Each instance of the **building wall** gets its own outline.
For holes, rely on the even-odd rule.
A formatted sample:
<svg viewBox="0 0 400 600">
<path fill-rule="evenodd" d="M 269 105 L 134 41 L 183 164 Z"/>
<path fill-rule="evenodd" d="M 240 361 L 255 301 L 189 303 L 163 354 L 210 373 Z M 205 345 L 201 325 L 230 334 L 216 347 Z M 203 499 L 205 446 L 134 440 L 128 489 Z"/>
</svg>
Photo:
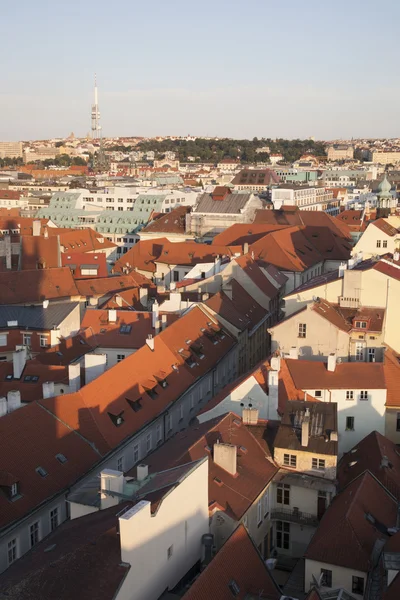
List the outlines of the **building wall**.
<svg viewBox="0 0 400 600">
<path fill-rule="evenodd" d="M 106 368 L 108 369 L 114 366 L 123 359 L 119 359 L 122 355 L 125 359 L 132 354 L 137 351 L 137 349 L 119 348 L 115 348 L 99 347 L 94 350 L 94 353 L 99 354 L 105 354 L 107 358 L 106 359 Z"/>
<path fill-rule="evenodd" d="M 399 406 L 396 408 L 392 408 L 386 407 L 385 418 L 385 431 L 384 435 L 390 440 L 396 444 L 400 444 L 400 430 L 397 430 L 397 421 L 398 415 L 400 419 L 400 396 L 399 399 Z"/>
<path fill-rule="evenodd" d="M 362 252 L 364 260 L 377 255 L 381 256 L 388 253 L 394 254 L 393 253 L 399 244 L 395 241 L 398 237 L 400 240 L 400 236 L 390 236 L 382 231 L 382 230 L 371 223 L 364 232 L 352 250 L 352 254 L 355 255 L 359 252 Z M 384 246 L 385 242 L 387 246 Z"/>
<path fill-rule="evenodd" d="M 313 574 L 317 581 L 321 573 L 321 569 L 332 570 L 332 588 L 343 588 L 351 594 L 358 600 L 362 600 L 363 596 L 352 593 L 352 577 L 355 576 L 364 578 L 364 590 L 367 582 L 367 573 L 339 566 L 307 559 L 305 561 L 305 591 L 309 591 L 313 583 Z"/>
<path fill-rule="evenodd" d="M 208 499 L 208 464 L 206 460 L 191 473 L 173 490 L 164 498 L 156 513 L 151 515 L 151 503 L 147 501 L 140 502 L 120 517 L 119 521 L 122 561 L 130 564 L 130 568 L 116 596 L 117 600 L 156 600 L 167 588 L 172 589 L 194 564 L 201 559 L 203 554 L 202 535 L 209 532 Z M 167 555 L 170 548 L 172 556 Z"/>
<path fill-rule="evenodd" d="M 342 279 L 337 279 L 337 280 L 302 291 L 297 291 L 294 295 L 288 292 L 284 299 L 285 303 L 284 308 L 285 316 L 288 317 L 295 312 L 299 310 L 306 305 L 312 303 L 314 297 L 319 297 L 334 303 L 337 303 L 342 292 Z"/>
<path fill-rule="evenodd" d="M 303 473 L 311 476 L 315 476 L 319 478 L 328 479 L 333 481 L 336 477 L 337 456 L 328 455 L 313 453 L 309 451 L 302 451 L 290 450 L 274 447 L 274 459 L 280 466 L 284 467 L 284 454 L 296 455 L 297 467 L 292 471 Z M 324 470 L 312 468 L 312 458 L 317 458 L 325 460 L 325 468 Z M 307 512 L 317 513 L 310 510 L 303 509 Z M 310 503 L 310 508 L 313 506 Z"/>
</svg>

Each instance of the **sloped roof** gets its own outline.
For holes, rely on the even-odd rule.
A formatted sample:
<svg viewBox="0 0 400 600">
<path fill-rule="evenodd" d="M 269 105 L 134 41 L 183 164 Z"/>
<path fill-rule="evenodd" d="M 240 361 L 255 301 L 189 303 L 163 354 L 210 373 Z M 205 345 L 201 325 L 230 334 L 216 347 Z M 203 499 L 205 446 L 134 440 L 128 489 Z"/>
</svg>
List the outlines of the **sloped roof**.
<svg viewBox="0 0 400 600">
<path fill-rule="evenodd" d="M 22 402 L 31 402 L 43 398 L 43 383 L 48 382 L 69 385 L 68 366 L 42 364 L 39 360 L 27 360 L 20 379 L 10 379 L 13 375 L 13 362 L 0 362 L 0 397 L 7 396 L 8 392 L 16 390 L 20 391 Z"/>
<path fill-rule="evenodd" d="M 257 224 L 259 223 L 245 224 L 238 223 L 232 225 L 214 237 L 211 245 L 242 245 L 245 243 L 251 244 L 269 233 L 286 227 L 286 225 L 268 224 Z"/>
<path fill-rule="evenodd" d="M 226 333 L 216 334 L 221 329 L 200 308 L 195 307 L 154 337 L 154 352 L 149 348 L 147 344 L 85 386 L 78 392 L 40 401 L 43 405 L 65 423 L 79 430 L 81 434 L 96 445 L 100 452 L 105 453 L 149 423 L 182 394 L 200 377 L 211 370 L 219 361 L 236 343 L 232 337 Z M 204 358 L 197 360 L 193 348 L 194 343 L 203 350 Z M 122 415 L 123 422 L 119 427 L 114 424 L 116 415 Z M 188 356 L 194 358 L 195 364 L 191 367 L 186 361 Z M 152 398 L 149 393 L 152 389 L 157 395 L 156 399 Z M 166 388 L 160 384 L 164 379 L 167 383 Z M 132 406 L 137 400 L 140 405 Z"/>
<path fill-rule="evenodd" d="M 141 233 L 166 233 L 185 234 L 185 217 L 190 211 L 190 207 L 184 206 L 180 206 L 167 213 L 162 215 L 158 218 L 154 220 L 141 230 Z"/>
<path fill-rule="evenodd" d="M 400 356 L 388 347 L 385 352 L 384 361 L 384 371 L 387 388 L 387 393 L 386 406 L 400 408 Z"/>
<path fill-rule="evenodd" d="M 267 314 L 267 310 L 260 306 L 245 290 L 234 278 L 227 285 L 231 288 L 232 298 L 223 291 L 216 293 L 207 300 L 205 304 L 223 318 L 232 324 L 241 331 L 255 327 Z"/>
<path fill-rule="evenodd" d="M 60 258 L 59 253 L 59 241 L 57 237 L 52 237 L 46 238 L 39 236 L 27 236 L 25 235 L 21 237 L 21 270 L 38 269 L 38 263 L 42 263 L 43 268 L 57 267 L 61 266 L 59 263 Z"/>
<path fill-rule="evenodd" d="M 337 364 L 334 372 L 328 371 L 326 363 L 319 361 L 300 360 L 292 359 L 286 359 L 287 366 L 295 384 L 298 389 L 309 389 L 313 390 L 320 389 L 386 389 L 386 385 L 383 364 L 379 363 L 347 362 Z"/>
<path fill-rule="evenodd" d="M 144 345 L 149 334 L 154 334 L 154 330 L 152 322 L 152 312 L 123 311 L 118 310 L 116 316 L 116 322 L 109 322 L 109 311 L 96 309 L 92 309 L 86 311 L 81 324 L 81 330 L 85 330 L 85 336 L 89 342 L 97 347 L 106 348 L 123 348 L 135 350 Z"/>
<path fill-rule="evenodd" d="M 72 312 L 79 306 L 79 302 L 55 302 L 49 304 L 45 309 L 42 305 L 26 306 L 3 305 L 0 311 L 0 328 L 6 328 L 8 330 L 24 328 L 31 329 L 50 330 L 62 323 L 68 316 Z M 11 322 L 16 322 L 16 325 L 12 325 Z"/>
<path fill-rule="evenodd" d="M 371 555 L 376 540 L 388 538 L 387 528 L 396 526 L 397 508 L 397 503 L 370 473 L 366 472 L 351 483 L 339 494 L 335 497 L 323 517 L 305 553 L 305 558 L 364 572 L 368 572 L 371 567 Z M 367 519 L 367 515 L 371 515 L 374 523 Z"/>
<path fill-rule="evenodd" d="M 75 279 L 84 278 L 103 277 L 107 277 L 107 263 L 106 254 L 102 252 L 92 253 L 86 252 L 88 253 L 61 253 L 61 260 L 62 266 L 66 266 L 73 270 L 73 275 Z M 91 267 L 93 266 L 97 267 L 97 275 L 86 275 L 82 274 L 82 270 L 86 267 Z"/>
<path fill-rule="evenodd" d="M 283 277 L 285 277 L 286 282 L 286 278 L 282 273 L 280 278 L 277 273 L 270 273 L 276 282 L 277 285 L 272 284 L 254 259 L 248 254 L 234 259 L 236 263 L 261 291 L 270 299 L 274 298 L 279 294 L 279 290 L 282 284 Z M 270 272 L 267 266 L 267 271 Z"/>
<path fill-rule="evenodd" d="M 99 460 L 99 454 L 70 427 L 66 426 L 36 402 L 26 405 L 0 418 L 0 444 L 1 466 L 4 471 L 11 474 L 19 483 L 21 497 L 11 503 L 5 495 L 0 494 L 0 529 L 21 518 L 41 503 L 72 484 Z M 48 475 L 43 477 L 37 473 L 36 469 L 41 466 L 46 470 Z M 62 464 L 56 458 L 56 454 L 63 454 L 68 460 Z"/>
<path fill-rule="evenodd" d="M 101 296 L 109 293 L 122 291 L 134 288 L 139 288 L 143 286 L 152 286 L 152 283 L 144 276 L 134 272 L 127 275 L 118 274 L 113 276 L 93 278 L 86 280 L 76 280 L 76 286 L 81 296 Z"/>
<path fill-rule="evenodd" d="M 16 304 L 41 302 L 46 299 L 53 299 L 70 297 L 79 295 L 78 291 L 69 268 L 65 267 L 58 268 L 21 271 L 0 272 L 0 305 L 15 303 Z"/>
<path fill-rule="evenodd" d="M 258 551 L 255 547 L 244 526 L 240 525 L 233 533 L 210 563 L 182 598 L 186 600 L 232 600 L 233 596 L 240 600 L 244 600 L 251 597 L 270 600 L 277 600 L 281 599 L 281 593 L 271 574 Z M 238 586 L 239 592 L 234 595 L 228 586 L 233 582 Z"/>
<path fill-rule="evenodd" d="M 340 489 L 344 489 L 347 485 L 365 471 L 368 470 L 381 482 L 384 487 L 400 501 L 400 456 L 396 444 L 376 431 L 373 431 L 354 446 L 349 452 L 345 453 L 338 464 L 337 477 L 339 483 Z M 386 456 L 388 464 L 384 467 L 385 463 L 384 458 Z"/>
<path fill-rule="evenodd" d="M 197 204 L 193 209 L 193 213 L 218 214 L 239 214 L 245 208 L 251 197 L 251 194 L 246 192 L 235 192 L 226 195 L 223 200 L 213 198 L 212 194 L 204 193 L 199 196 Z"/>
<path fill-rule="evenodd" d="M 146 458 L 150 473 L 157 472 L 209 456 L 209 506 L 211 512 L 216 504 L 223 509 L 231 518 L 238 521 L 253 503 L 278 470 L 249 430 L 234 413 L 227 413 L 204 423 L 187 428 L 184 432 L 178 433 L 161 447 Z M 229 443 L 237 446 L 237 475 L 233 476 L 215 463 L 212 458 L 212 447 L 218 440 L 222 443 Z"/>
</svg>

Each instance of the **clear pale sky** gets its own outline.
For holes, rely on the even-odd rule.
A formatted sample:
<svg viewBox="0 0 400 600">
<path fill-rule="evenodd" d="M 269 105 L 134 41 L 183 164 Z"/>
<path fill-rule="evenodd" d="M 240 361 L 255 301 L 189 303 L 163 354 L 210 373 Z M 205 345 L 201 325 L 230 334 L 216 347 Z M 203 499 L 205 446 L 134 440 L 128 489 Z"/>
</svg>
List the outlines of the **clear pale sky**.
<svg viewBox="0 0 400 600">
<path fill-rule="evenodd" d="M 116 0 L 68 0 L 22 0 L 15 2 L 0 0 L 1 61 L 0 90 L 0 140 L 37 139 L 68 136 L 71 131 L 80 136 L 89 132 L 94 73 L 97 72 L 103 135 L 212 135 L 232 137 L 315 137 L 319 139 L 400 136 L 400 47 L 398 39 L 400 0 L 245 0 L 168 0 Z"/>
</svg>

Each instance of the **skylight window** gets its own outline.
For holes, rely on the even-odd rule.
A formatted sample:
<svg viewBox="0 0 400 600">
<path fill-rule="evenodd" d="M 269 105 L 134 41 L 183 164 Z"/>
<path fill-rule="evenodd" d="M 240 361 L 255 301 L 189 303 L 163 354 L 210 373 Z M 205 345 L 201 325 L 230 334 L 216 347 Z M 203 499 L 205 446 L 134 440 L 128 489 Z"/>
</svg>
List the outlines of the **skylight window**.
<svg viewBox="0 0 400 600">
<path fill-rule="evenodd" d="M 62 454 L 60 453 L 56 455 L 56 459 L 62 464 L 66 463 L 67 462 L 67 458 Z"/>
<path fill-rule="evenodd" d="M 36 468 L 36 472 L 43 478 L 45 478 L 48 474 L 48 472 L 42 467 L 40 466 Z"/>
<path fill-rule="evenodd" d="M 129 334 L 131 332 L 132 328 L 132 326 L 131 325 L 123 324 L 120 326 L 120 330 L 119 330 L 121 334 Z"/>
<path fill-rule="evenodd" d="M 142 400 L 141 396 L 138 400 L 134 401 L 128 398 L 126 398 L 126 399 L 128 403 L 134 411 L 134 412 L 138 412 L 139 411 L 143 408 L 142 404 Z"/>
</svg>

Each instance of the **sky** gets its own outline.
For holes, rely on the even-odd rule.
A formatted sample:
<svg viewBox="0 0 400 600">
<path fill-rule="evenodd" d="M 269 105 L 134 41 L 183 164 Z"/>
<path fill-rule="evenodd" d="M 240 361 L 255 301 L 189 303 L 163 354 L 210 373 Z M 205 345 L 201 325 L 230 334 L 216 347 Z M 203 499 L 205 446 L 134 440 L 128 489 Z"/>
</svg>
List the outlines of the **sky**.
<svg viewBox="0 0 400 600">
<path fill-rule="evenodd" d="M 400 97 L 398 24 L 400 19 L 400 2 L 396 0 L 241 0 L 154 0 L 146 2 L 142 0 L 70 0 L 66 2 L 39 0 L 0 1 L 1 65 L 0 90 L 0 140 L 23 140 L 86 135 L 90 129 L 90 106 L 93 100 L 94 72 L 97 75 L 103 136 L 195 135 L 244 138 L 267 137 L 334 139 L 357 137 L 400 137 Z"/>
</svg>

